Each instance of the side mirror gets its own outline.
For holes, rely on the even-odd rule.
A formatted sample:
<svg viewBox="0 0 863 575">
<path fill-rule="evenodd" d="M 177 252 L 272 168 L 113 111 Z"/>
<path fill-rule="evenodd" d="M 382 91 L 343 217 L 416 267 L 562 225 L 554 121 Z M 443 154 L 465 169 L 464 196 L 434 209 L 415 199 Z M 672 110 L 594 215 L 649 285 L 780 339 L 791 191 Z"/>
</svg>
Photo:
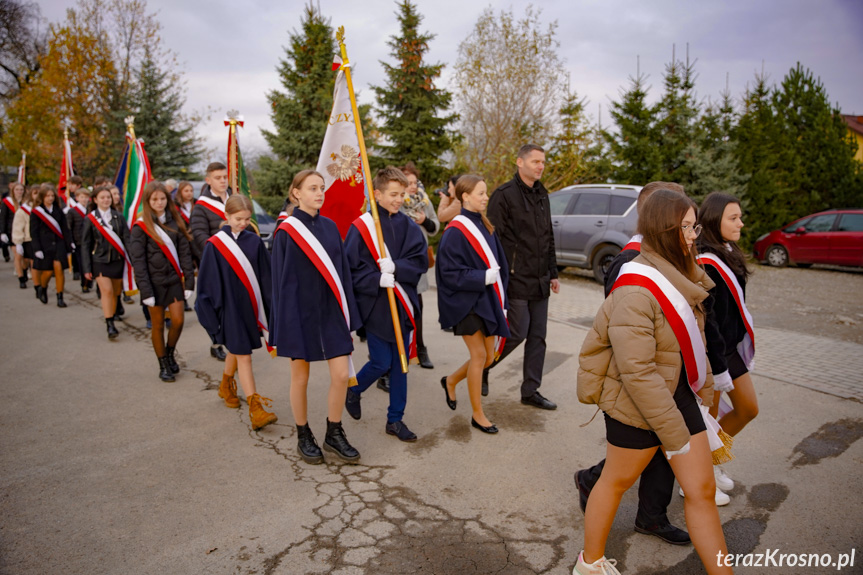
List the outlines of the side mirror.
<svg viewBox="0 0 863 575">
<path fill-rule="evenodd" d="M 798 234 L 798 235 L 807 233 L 807 229 L 804 227 L 802 226 L 795 229 L 795 233 Z"/>
</svg>

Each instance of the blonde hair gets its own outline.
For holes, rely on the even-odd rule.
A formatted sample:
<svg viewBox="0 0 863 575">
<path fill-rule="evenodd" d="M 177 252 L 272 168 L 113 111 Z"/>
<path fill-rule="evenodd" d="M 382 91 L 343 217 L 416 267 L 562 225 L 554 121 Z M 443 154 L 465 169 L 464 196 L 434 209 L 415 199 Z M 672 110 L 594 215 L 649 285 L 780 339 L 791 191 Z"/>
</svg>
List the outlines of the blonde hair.
<svg viewBox="0 0 863 575">
<path fill-rule="evenodd" d="M 224 211 L 226 215 L 231 215 L 243 211 L 249 211 L 250 213 L 254 213 L 254 208 L 251 200 L 247 197 L 241 194 L 234 194 L 226 200 Z"/>
<path fill-rule="evenodd" d="M 483 177 L 476 175 L 469 174 L 460 176 L 455 185 L 455 194 L 458 201 L 464 205 L 463 199 L 463 195 L 472 193 L 476 188 L 479 183 L 485 181 Z M 489 233 L 493 233 L 495 229 L 493 225 L 488 219 L 484 213 L 480 212 L 483 223 Z"/>
</svg>

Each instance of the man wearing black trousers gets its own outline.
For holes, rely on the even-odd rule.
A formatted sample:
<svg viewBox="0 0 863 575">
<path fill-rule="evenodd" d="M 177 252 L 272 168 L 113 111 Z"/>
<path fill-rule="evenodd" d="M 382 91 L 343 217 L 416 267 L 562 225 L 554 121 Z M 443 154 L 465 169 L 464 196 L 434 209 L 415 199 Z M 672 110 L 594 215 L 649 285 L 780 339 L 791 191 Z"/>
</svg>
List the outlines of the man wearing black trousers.
<svg viewBox="0 0 863 575">
<path fill-rule="evenodd" d="M 509 306 L 507 316 L 511 335 L 506 341 L 501 355 L 483 374 L 482 394 L 488 395 L 488 373 L 524 341 L 525 345 L 521 391 L 521 403 L 542 409 L 553 410 L 558 406 L 540 394 L 545 355 L 549 297 L 551 292 L 559 293 L 555 248 L 548 193 L 540 181 L 545 163 L 544 149 L 536 145 L 526 144 L 520 148 L 516 161 L 517 171 L 513 179 L 496 189 L 489 200 L 487 214 L 500 238 L 510 269 L 507 297 Z"/>
</svg>

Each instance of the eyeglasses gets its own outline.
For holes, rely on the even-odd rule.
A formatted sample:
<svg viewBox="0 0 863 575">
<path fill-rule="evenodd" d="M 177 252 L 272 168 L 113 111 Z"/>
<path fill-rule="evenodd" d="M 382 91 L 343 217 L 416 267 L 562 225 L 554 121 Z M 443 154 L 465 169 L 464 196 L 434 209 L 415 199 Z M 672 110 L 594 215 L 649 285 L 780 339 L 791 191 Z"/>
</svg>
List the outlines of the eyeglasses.
<svg viewBox="0 0 863 575">
<path fill-rule="evenodd" d="M 680 226 L 684 234 L 691 232 L 693 233 L 694 237 L 698 237 L 704 227 L 700 224 L 698 224 L 694 226 Z"/>
</svg>

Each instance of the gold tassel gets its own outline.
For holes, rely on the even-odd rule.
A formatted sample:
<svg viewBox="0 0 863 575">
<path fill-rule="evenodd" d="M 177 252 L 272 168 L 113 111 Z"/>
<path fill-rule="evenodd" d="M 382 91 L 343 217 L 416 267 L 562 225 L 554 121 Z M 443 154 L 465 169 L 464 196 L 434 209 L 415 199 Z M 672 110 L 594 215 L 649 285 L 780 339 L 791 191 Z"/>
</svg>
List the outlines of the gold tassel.
<svg viewBox="0 0 863 575">
<path fill-rule="evenodd" d="M 410 365 L 419 365 L 420 361 L 419 361 L 418 357 L 413 357 L 409 362 Z"/>
<path fill-rule="evenodd" d="M 350 377 L 349 380 L 349 387 L 352 387 L 358 385 L 358 382 L 356 377 Z"/>
<path fill-rule="evenodd" d="M 724 445 L 712 452 L 713 465 L 719 465 L 728 462 L 734 459 L 731 449 L 734 441 L 733 437 L 727 434 L 724 430 L 720 429 L 717 434 Z"/>
</svg>

